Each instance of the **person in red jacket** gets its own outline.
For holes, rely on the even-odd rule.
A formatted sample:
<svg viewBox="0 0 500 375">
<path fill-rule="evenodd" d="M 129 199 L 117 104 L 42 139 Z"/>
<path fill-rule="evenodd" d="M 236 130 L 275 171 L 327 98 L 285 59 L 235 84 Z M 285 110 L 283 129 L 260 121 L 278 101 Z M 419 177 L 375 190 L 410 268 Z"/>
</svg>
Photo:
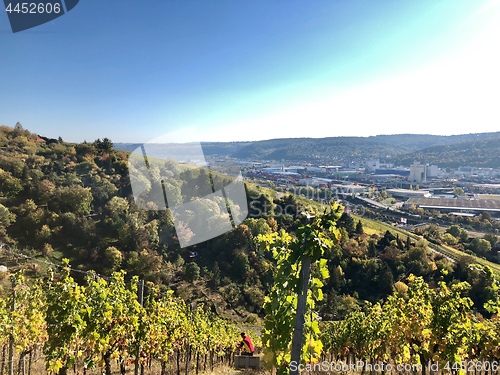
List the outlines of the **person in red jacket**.
<svg viewBox="0 0 500 375">
<path fill-rule="evenodd" d="M 238 346 L 238 348 L 243 349 L 242 355 L 251 356 L 253 356 L 254 350 L 254 346 L 250 337 L 248 336 L 243 332 L 241 333 L 242 339 L 241 343 Z"/>
</svg>

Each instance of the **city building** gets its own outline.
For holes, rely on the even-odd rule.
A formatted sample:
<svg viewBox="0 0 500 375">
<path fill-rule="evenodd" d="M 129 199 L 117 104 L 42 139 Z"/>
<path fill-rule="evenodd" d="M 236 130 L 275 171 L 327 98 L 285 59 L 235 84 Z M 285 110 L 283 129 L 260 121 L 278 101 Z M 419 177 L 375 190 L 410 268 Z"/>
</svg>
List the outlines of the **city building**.
<svg viewBox="0 0 500 375">
<path fill-rule="evenodd" d="M 428 165 L 427 168 L 427 178 L 435 178 L 439 177 L 439 169 L 437 165 Z"/>
<path fill-rule="evenodd" d="M 415 161 L 410 167 L 410 172 L 409 179 L 407 179 L 411 182 L 420 183 L 426 182 L 427 180 L 427 166 Z"/>
<path fill-rule="evenodd" d="M 368 160 L 366 163 L 366 168 L 368 171 L 373 172 L 380 168 L 380 162 L 377 158 L 376 160 Z"/>
<path fill-rule="evenodd" d="M 402 189 L 398 189 L 394 188 L 396 189 L 386 189 L 387 193 L 394 197 L 404 198 L 421 197 L 430 197 L 431 193 L 427 190 L 416 190 Z"/>
</svg>

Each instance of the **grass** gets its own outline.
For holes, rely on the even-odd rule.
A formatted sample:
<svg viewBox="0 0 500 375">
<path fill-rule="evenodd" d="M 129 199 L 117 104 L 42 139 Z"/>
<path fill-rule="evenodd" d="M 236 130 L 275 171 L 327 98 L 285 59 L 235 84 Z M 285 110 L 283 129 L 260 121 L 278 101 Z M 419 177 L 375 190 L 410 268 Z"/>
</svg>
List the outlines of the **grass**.
<svg viewBox="0 0 500 375">
<path fill-rule="evenodd" d="M 381 203 L 385 204 L 389 206 L 393 205 L 398 202 L 393 198 L 388 198 L 384 200 Z"/>
<path fill-rule="evenodd" d="M 382 235 L 388 230 L 394 235 L 400 233 L 391 225 L 363 217 L 354 215 L 351 215 L 356 223 L 359 219 L 363 226 L 365 233 L 370 234 L 378 234 Z"/>
</svg>

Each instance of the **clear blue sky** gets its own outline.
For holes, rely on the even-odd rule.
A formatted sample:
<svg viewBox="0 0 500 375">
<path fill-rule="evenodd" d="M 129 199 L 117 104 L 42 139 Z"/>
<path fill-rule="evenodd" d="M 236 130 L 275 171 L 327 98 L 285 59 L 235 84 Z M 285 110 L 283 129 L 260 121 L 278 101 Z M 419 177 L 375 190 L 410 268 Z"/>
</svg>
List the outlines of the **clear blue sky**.
<svg viewBox="0 0 500 375">
<path fill-rule="evenodd" d="M 15 34 L 11 32 L 5 11 L 0 13 L 0 124 L 12 126 L 19 121 L 32 132 L 76 142 L 106 137 L 116 142 L 144 142 L 173 130 L 197 125 L 202 140 L 247 140 L 307 136 L 312 137 L 406 133 L 451 134 L 500 130 L 499 93 L 500 0 L 355 0 L 301 1 L 270 0 L 262 1 L 202 0 L 82 0 L 71 12 L 47 24 Z"/>
</svg>

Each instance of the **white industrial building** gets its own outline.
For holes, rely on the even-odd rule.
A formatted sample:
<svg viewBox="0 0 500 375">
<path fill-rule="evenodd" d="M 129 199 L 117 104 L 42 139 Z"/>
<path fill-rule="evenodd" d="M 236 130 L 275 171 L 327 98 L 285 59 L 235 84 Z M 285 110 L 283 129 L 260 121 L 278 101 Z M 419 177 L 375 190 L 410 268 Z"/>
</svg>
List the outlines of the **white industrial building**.
<svg viewBox="0 0 500 375">
<path fill-rule="evenodd" d="M 419 197 L 430 197 L 433 195 L 427 190 L 415 190 L 403 189 L 399 189 L 393 188 L 395 189 L 386 189 L 387 193 L 394 197 L 406 198 Z"/>
<path fill-rule="evenodd" d="M 427 178 L 437 178 L 439 175 L 439 169 L 437 165 L 428 165 L 427 168 Z"/>
<path fill-rule="evenodd" d="M 377 160 L 368 160 L 366 163 L 366 167 L 368 171 L 374 172 L 375 170 L 380 169 L 380 162 L 377 158 Z"/>
<path fill-rule="evenodd" d="M 418 162 L 414 162 L 410 167 L 410 175 L 408 180 L 411 182 L 421 183 L 427 181 L 427 170 L 426 166 L 421 164 Z"/>
</svg>

